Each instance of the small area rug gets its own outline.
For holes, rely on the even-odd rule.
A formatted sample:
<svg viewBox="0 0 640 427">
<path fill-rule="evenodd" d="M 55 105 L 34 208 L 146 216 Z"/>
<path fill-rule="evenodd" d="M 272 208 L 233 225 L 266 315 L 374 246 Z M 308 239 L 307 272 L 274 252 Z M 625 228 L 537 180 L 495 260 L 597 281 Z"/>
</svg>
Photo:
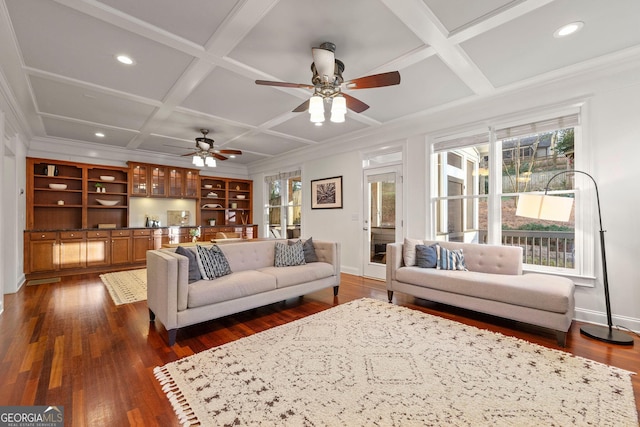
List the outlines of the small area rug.
<svg viewBox="0 0 640 427">
<path fill-rule="evenodd" d="M 637 416 L 629 372 L 524 341 L 376 300 L 360 299 L 322 312 L 170 363 L 154 370 L 180 421 L 186 425 L 339 426 L 373 425 L 378 426 L 533 426 L 546 425 L 637 426 Z"/>
<path fill-rule="evenodd" d="M 132 270 L 102 274 L 100 277 L 107 289 L 115 305 L 119 305 L 146 300 L 147 296 L 146 269 L 140 269 L 136 270 Z"/>
</svg>

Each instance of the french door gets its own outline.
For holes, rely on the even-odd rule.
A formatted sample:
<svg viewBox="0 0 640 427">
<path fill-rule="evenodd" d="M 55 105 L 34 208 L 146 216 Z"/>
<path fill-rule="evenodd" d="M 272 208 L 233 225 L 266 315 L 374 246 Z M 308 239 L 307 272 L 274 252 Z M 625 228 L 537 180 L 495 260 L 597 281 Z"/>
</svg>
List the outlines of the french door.
<svg viewBox="0 0 640 427">
<path fill-rule="evenodd" d="M 401 165 L 364 169 L 364 212 L 363 237 L 364 255 L 363 276 L 384 280 L 386 275 L 386 244 L 401 241 L 403 236 L 402 227 L 402 186 Z"/>
</svg>

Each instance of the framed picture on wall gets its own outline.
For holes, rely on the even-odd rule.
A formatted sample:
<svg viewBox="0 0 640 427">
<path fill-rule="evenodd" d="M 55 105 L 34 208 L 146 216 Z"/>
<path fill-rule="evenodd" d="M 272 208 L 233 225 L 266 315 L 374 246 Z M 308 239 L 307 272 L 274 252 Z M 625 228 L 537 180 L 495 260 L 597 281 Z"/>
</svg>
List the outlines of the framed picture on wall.
<svg viewBox="0 0 640 427">
<path fill-rule="evenodd" d="M 342 190 L 342 176 L 328 178 L 315 180 L 311 180 L 311 209 L 334 209 L 343 207 Z"/>
</svg>

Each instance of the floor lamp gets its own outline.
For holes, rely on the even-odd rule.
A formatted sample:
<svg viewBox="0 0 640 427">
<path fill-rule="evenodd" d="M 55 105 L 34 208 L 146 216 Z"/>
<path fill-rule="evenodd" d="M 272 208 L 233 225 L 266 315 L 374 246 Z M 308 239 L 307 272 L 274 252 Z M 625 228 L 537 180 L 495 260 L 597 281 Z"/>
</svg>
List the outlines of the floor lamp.
<svg viewBox="0 0 640 427">
<path fill-rule="evenodd" d="M 573 204 L 573 198 L 547 195 L 551 181 L 559 175 L 580 173 L 589 177 L 594 184 L 597 202 L 600 231 L 600 242 L 604 288 L 608 327 L 596 325 L 585 325 L 580 328 L 581 334 L 605 342 L 622 345 L 633 345 L 634 341 L 632 336 L 613 328 L 610 301 L 604 235 L 605 231 L 602 226 L 601 210 L 598 189 L 595 179 L 588 173 L 577 170 L 567 170 L 555 174 L 548 181 L 543 195 L 528 193 L 523 193 L 519 195 L 518 205 L 516 215 L 532 218 L 568 222 Z"/>
</svg>

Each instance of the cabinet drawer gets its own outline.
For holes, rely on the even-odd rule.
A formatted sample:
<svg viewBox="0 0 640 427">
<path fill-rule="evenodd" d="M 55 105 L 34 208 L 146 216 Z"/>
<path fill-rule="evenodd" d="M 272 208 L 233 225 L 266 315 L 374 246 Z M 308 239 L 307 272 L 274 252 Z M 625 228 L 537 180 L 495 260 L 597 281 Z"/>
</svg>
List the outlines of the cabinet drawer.
<svg viewBox="0 0 640 427">
<path fill-rule="evenodd" d="M 136 236 L 151 236 L 152 232 L 151 230 L 145 229 L 136 229 L 138 230 L 133 230 L 133 235 Z"/>
<path fill-rule="evenodd" d="M 32 241 L 39 240 L 55 240 L 57 236 L 56 237 L 57 232 L 33 232 L 31 233 L 30 234 L 30 238 Z"/>
<path fill-rule="evenodd" d="M 103 238 L 108 237 L 110 236 L 110 232 L 108 231 L 87 231 L 87 238 Z"/>
<path fill-rule="evenodd" d="M 114 237 L 121 237 L 130 236 L 131 231 L 129 230 L 112 230 L 111 232 L 111 236 Z"/>
<path fill-rule="evenodd" d="M 60 232 L 60 239 L 62 240 L 81 239 L 85 238 L 85 232 L 79 231 L 74 231 L 70 232 Z"/>
</svg>

